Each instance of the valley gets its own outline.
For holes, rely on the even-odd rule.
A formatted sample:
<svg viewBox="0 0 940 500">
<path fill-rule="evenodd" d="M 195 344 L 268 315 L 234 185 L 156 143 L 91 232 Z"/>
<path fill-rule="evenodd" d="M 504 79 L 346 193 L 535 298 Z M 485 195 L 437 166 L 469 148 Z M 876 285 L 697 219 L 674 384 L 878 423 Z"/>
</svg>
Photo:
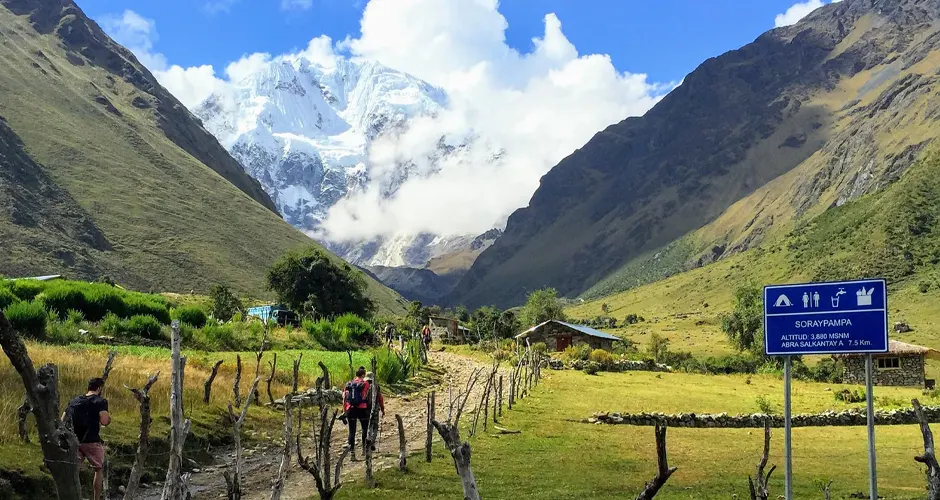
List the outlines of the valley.
<svg viewBox="0 0 940 500">
<path fill-rule="evenodd" d="M 940 475 L 930 433 L 940 419 L 940 67 L 940 0 L 848 0 L 722 8 L 722 16 L 780 10 L 773 29 L 695 61 L 695 69 L 672 82 L 626 71 L 617 56 L 579 51 L 552 12 L 526 50 L 507 27 L 523 14 L 508 2 L 371 0 L 345 9 L 302 2 L 126 5 L 125 13 L 89 0 L 0 0 L 0 348 L 0 499 L 94 499 L 95 471 L 84 462 L 88 434 L 75 426 L 101 428 L 105 500 L 512 499 L 940 498 Z M 883 278 L 888 293 L 873 304 L 871 291 L 818 293 L 771 297 L 765 285 L 845 281 Z M 856 319 L 821 315 L 863 313 L 886 321 L 885 349 L 874 352 L 848 332 Z M 78 421 L 67 403 L 102 386 L 108 411 Z M 781 357 L 764 346 L 850 345 L 858 350 Z M 601 45 L 627 44 L 627 21 L 650 6 L 626 14 L 606 5 L 625 27 L 618 35 L 591 28 Z M 564 142 L 602 121 L 597 99 L 617 115 L 574 151 Z M 792 490 L 786 485 L 784 439 L 789 403 L 793 414 Z M 869 415 L 877 460 L 875 485 L 868 477 Z M 520 193 L 532 196 L 509 213 L 498 213 Z M 781 316 L 798 332 L 772 332 Z"/>
</svg>

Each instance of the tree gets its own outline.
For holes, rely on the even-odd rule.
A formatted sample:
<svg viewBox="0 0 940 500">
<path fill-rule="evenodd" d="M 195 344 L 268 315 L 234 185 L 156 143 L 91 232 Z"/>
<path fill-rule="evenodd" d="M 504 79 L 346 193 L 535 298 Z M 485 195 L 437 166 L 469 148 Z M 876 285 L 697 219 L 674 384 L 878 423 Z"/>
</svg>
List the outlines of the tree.
<svg viewBox="0 0 940 500">
<path fill-rule="evenodd" d="M 464 323 L 469 322 L 471 318 L 470 314 L 466 306 L 458 305 L 455 309 L 455 315 L 457 320 Z"/>
<path fill-rule="evenodd" d="M 603 314 L 605 315 L 609 313 L 609 305 L 606 303 L 602 303 L 601 308 Z"/>
<path fill-rule="evenodd" d="M 527 326 L 537 325 L 550 320 L 564 320 L 565 317 L 561 303 L 557 296 L 557 291 L 553 288 L 546 288 L 529 293 L 527 297 L 527 301 L 522 310 L 521 318 L 523 323 Z"/>
<path fill-rule="evenodd" d="M 276 293 L 280 301 L 295 310 L 312 310 L 316 315 L 330 317 L 351 313 L 364 317 L 370 317 L 376 307 L 373 302 L 366 294 L 367 285 L 361 274 L 355 271 L 347 264 L 338 267 L 324 252 L 316 248 L 307 249 L 288 253 L 273 265 L 267 276 L 268 288 Z"/>
<path fill-rule="evenodd" d="M 234 295 L 228 287 L 221 284 L 216 284 L 210 291 L 210 297 L 212 301 L 212 315 L 215 319 L 223 321 L 229 321 L 235 313 L 243 310 L 243 305 L 238 297 Z"/>
<path fill-rule="evenodd" d="M 502 313 L 500 320 L 500 329 L 499 336 L 503 338 L 510 338 L 519 333 L 520 327 L 518 317 L 512 310 L 507 310 Z"/>
<path fill-rule="evenodd" d="M 761 288 L 755 285 L 749 284 L 736 289 L 734 296 L 734 308 L 733 312 L 722 317 L 722 329 L 728 337 L 732 345 L 740 351 L 748 351 L 763 356 L 763 317 L 762 292 Z"/>
<path fill-rule="evenodd" d="M 670 342 L 668 338 L 662 336 L 655 332 L 653 332 L 650 337 L 650 341 L 647 347 L 647 354 L 655 361 L 659 363 L 665 362 L 666 358 L 669 354 L 669 344 Z"/>
</svg>

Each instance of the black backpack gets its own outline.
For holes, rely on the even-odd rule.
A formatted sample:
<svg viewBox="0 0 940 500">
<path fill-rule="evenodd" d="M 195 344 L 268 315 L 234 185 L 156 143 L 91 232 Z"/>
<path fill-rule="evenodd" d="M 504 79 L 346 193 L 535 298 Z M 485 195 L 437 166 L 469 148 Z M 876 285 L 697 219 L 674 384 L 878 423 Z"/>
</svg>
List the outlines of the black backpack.
<svg viewBox="0 0 940 500">
<path fill-rule="evenodd" d="M 76 437 L 78 437 L 80 441 L 84 439 L 88 431 L 99 423 L 99 415 L 94 410 L 94 404 L 97 396 L 80 396 L 69 404 L 66 410 L 65 422 L 74 432 L 84 434 Z"/>
<path fill-rule="evenodd" d="M 365 383 L 362 381 L 354 381 L 347 382 L 346 389 L 346 402 L 350 404 L 352 408 L 357 408 L 362 404 L 366 402 L 364 397 L 365 387 Z"/>
</svg>

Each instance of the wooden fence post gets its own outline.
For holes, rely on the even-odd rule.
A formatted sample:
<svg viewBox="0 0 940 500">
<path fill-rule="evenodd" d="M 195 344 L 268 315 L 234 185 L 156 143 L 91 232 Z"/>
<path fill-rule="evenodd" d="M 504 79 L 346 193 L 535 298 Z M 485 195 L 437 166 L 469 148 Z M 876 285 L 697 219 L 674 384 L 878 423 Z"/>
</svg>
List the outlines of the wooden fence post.
<svg viewBox="0 0 940 500">
<path fill-rule="evenodd" d="M 129 475 L 124 497 L 125 500 L 132 500 L 136 497 L 139 487 L 140 479 L 143 473 L 149 451 L 149 435 L 151 423 L 151 404 L 149 391 L 158 378 L 160 373 L 159 371 L 149 377 L 145 385 L 140 389 L 128 388 L 133 394 L 139 405 L 140 421 L 138 443 L 134 462 Z"/>
<path fill-rule="evenodd" d="M 435 419 L 435 391 L 433 391 L 428 395 L 427 408 L 427 418 L 426 441 L 425 450 L 427 463 L 431 463 L 432 459 L 433 422 Z"/>
<path fill-rule="evenodd" d="M 291 450 L 293 443 L 293 419 L 292 410 L 293 398 L 296 393 L 295 389 L 285 396 L 284 441 L 280 463 L 275 481 L 272 486 L 271 500 L 279 500 L 283 492 L 283 488 L 290 468 Z M 293 361 L 293 378 L 292 388 L 296 388 L 299 370 L 300 358 Z M 272 366 L 271 378 L 273 378 L 276 361 L 276 352 Z M 268 394 L 270 399 L 270 377 L 268 380 Z"/>
<path fill-rule="evenodd" d="M 503 383 L 503 375 L 500 375 L 499 378 L 498 402 L 498 417 L 502 417 L 503 399 L 504 390 Z"/>
<path fill-rule="evenodd" d="M 171 325 L 171 348 L 171 381 L 170 414 L 171 425 L 170 434 L 170 451 L 169 464 L 161 500 L 186 500 L 188 496 L 188 487 L 186 479 L 182 474 L 182 456 L 184 444 L 189 431 L 191 423 L 189 419 L 184 419 L 183 406 L 183 387 L 186 359 L 181 353 L 181 338 L 178 320 L 174 320 Z"/>
<path fill-rule="evenodd" d="M 271 390 L 271 384 L 274 379 L 276 370 L 277 356 L 277 352 L 273 352 L 273 361 L 269 361 L 271 369 L 269 377 L 266 380 L 266 390 L 270 405 L 273 405 L 274 401 Z"/>
<path fill-rule="evenodd" d="M 676 467 L 669 467 L 667 458 L 666 447 L 666 433 L 667 427 L 656 424 L 655 433 L 658 464 L 658 471 L 653 480 L 646 484 L 645 488 L 636 498 L 636 500 L 652 500 L 669 478 L 677 469 Z"/>
<path fill-rule="evenodd" d="M 223 362 L 223 360 L 218 360 L 214 365 L 209 376 L 204 384 L 204 394 L 203 398 L 204 404 L 208 404 L 210 399 L 212 385 L 217 375 L 219 369 Z"/>
<path fill-rule="evenodd" d="M 407 449 L 404 425 L 403 420 L 400 414 L 396 414 L 395 418 L 397 422 L 399 441 L 399 461 L 398 466 L 400 472 L 407 472 Z"/>
<path fill-rule="evenodd" d="M 240 384 L 241 375 L 242 371 L 242 364 L 241 360 L 240 355 L 236 355 L 236 368 L 234 378 L 233 387 L 234 405 L 237 409 L 241 407 Z"/>
<path fill-rule="evenodd" d="M 940 500 L 940 466 L 936 457 L 933 435 L 928 423 L 928 421 L 918 400 L 914 399 L 912 402 L 919 422 L 924 444 L 924 451 L 923 455 L 915 457 L 915 461 L 922 463 L 927 467 L 926 475 L 928 484 L 928 500 Z"/>
<path fill-rule="evenodd" d="M 370 384 L 369 398 L 370 400 L 370 415 L 366 441 L 365 458 L 365 475 L 366 483 L 368 488 L 375 488 L 376 484 L 373 473 L 373 455 L 378 436 L 379 418 L 378 396 L 380 389 L 378 382 L 377 365 L 377 361 L 374 356 L 371 361 L 371 370 L 373 375 L 373 379 Z M 353 425 L 352 420 L 349 425 Z"/>
<path fill-rule="evenodd" d="M 476 484 L 475 478 L 470 465 L 471 449 L 469 443 L 462 441 L 459 432 L 459 421 L 474 386 L 482 373 L 482 369 L 477 369 L 473 373 L 467 383 L 465 392 L 457 396 L 457 406 L 455 416 L 452 411 L 453 419 L 449 416 L 448 421 L 441 423 L 436 420 L 432 423 L 439 433 L 452 456 L 457 473 L 460 478 L 464 492 L 464 500 L 479 500 L 480 496 Z M 455 402 L 452 398 L 449 406 L 453 408 Z"/>
<path fill-rule="evenodd" d="M 765 476 L 764 471 L 767 464 L 770 447 L 771 431 L 769 418 L 764 422 L 764 446 L 762 456 L 756 468 L 756 482 L 748 475 L 749 491 L 751 500 L 769 500 L 769 478 L 777 466 L 772 466 Z"/>
</svg>

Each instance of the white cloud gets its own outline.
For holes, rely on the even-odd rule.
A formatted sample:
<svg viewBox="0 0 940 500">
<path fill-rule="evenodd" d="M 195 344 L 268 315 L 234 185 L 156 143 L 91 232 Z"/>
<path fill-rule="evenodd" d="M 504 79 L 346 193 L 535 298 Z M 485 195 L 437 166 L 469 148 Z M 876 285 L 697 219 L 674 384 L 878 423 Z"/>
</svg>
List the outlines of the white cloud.
<svg viewBox="0 0 940 500">
<path fill-rule="evenodd" d="M 313 6 L 313 0 L 281 0 L 281 8 L 285 10 L 291 10 L 295 9 L 304 10 L 310 10 Z"/>
<path fill-rule="evenodd" d="M 776 15 L 775 20 L 775 27 L 781 27 L 795 24 L 815 10 L 825 5 L 824 0 L 807 0 L 807 2 L 797 3 L 788 8 L 786 12 Z M 842 0 L 832 0 L 828 3 L 837 3 Z"/>
<path fill-rule="evenodd" d="M 363 13 L 360 37 L 333 44 L 327 36 L 316 37 L 303 49 L 279 56 L 263 53 L 247 55 L 225 67 L 225 81 L 217 77 L 212 65 L 189 68 L 164 66 L 154 72 L 163 84 L 191 109 L 221 85 L 245 78 L 277 57 L 305 57 L 323 64 L 335 63 L 338 51 L 357 57 L 373 59 L 442 87 L 448 92 L 448 108 L 436 116 L 416 120 L 403 135 L 378 139 L 369 150 L 372 182 L 363 193 L 350 196 L 334 206 L 323 226 L 330 238 L 341 240 L 426 231 L 444 235 L 482 233 L 527 203 L 545 173 L 599 131 L 630 116 L 643 114 L 674 86 L 649 83 L 645 75 L 617 71 L 606 54 L 580 54 L 563 32 L 561 22 L 553 13 L 544 17 L 544 33 L 523 53 L 506 45 L 507 20 L 499 13 L 497 0 L 370 0 Z M 435 150 L 442 135 L 455 144 L 469 137 L 477 138 L 466 155 L 436 165 L 425 159 Z M 380 196 L 397 161 L 415 160 L 417 174 L 403 184 L 391 199 Z M 140 24 L 138 43 L 134 53 L 152 54 L 156 32 L 151 22 Z M 492 161 L 495 151 L 502 151 L 499 161 Z"/>
<path fill-rule="evenodd" d="M 481 233 L 529 201 L 543 174 L 605 127 L 648 110 L 669 87 L 649 83 L 645 75 L 618 72 L 606 55 L 581 55 L 563 33 L 560 20 L 553 14 L 546 15 L 544 35 L 534 39 L 531 51 L 522 54 L 505 43 L 506 20 L 498 11 L 497 0 L 370 0 L 361 20 L 361 37 L 344 42 L 354 56 L 373 59 L 442 86 L 449 94 L 450 107 L 438 116 L 418 121 L 401 137 L 381 139 L 373 144 L 370 154 L 374 182 L 362 193 L 339 201 L 323 225 L 332 239 L 348 239 L 425 231 L 441 234 Z M 438 173 L 429 162 L 419 160 L 435 150 L 439 137 L 462 138 L 473 134 L 479 137 L 466 158 L 445 162 Z M 382 173 L 391 171 L 396 160 L 416 159 L 418 171 L 427 175 L 410 178 L 391 199 L 381 199 Z M 491 161 L 496 150 L 505 151 L 500 162 Z"/>
<path fill-rule="evenodd" d="M 120 15 L 106 15 L 99 19 L 100 25 L 113 39 L 133 52 L 140 62 L 151 71 L 161 84 L 165 87 L 185 105 L 190 108 L 197 105 L 225 83 L 216 78 L 214 68 L 210 65 L 186 68 L 176 65 L 170 65 L 167 59 L 162 53 L 154 52 L 154 45 L 159 39 L 155 22 L 131 10 L 126 10 Z M 214 2 L 219 4 L 224 2 Z"/>
</svg>

